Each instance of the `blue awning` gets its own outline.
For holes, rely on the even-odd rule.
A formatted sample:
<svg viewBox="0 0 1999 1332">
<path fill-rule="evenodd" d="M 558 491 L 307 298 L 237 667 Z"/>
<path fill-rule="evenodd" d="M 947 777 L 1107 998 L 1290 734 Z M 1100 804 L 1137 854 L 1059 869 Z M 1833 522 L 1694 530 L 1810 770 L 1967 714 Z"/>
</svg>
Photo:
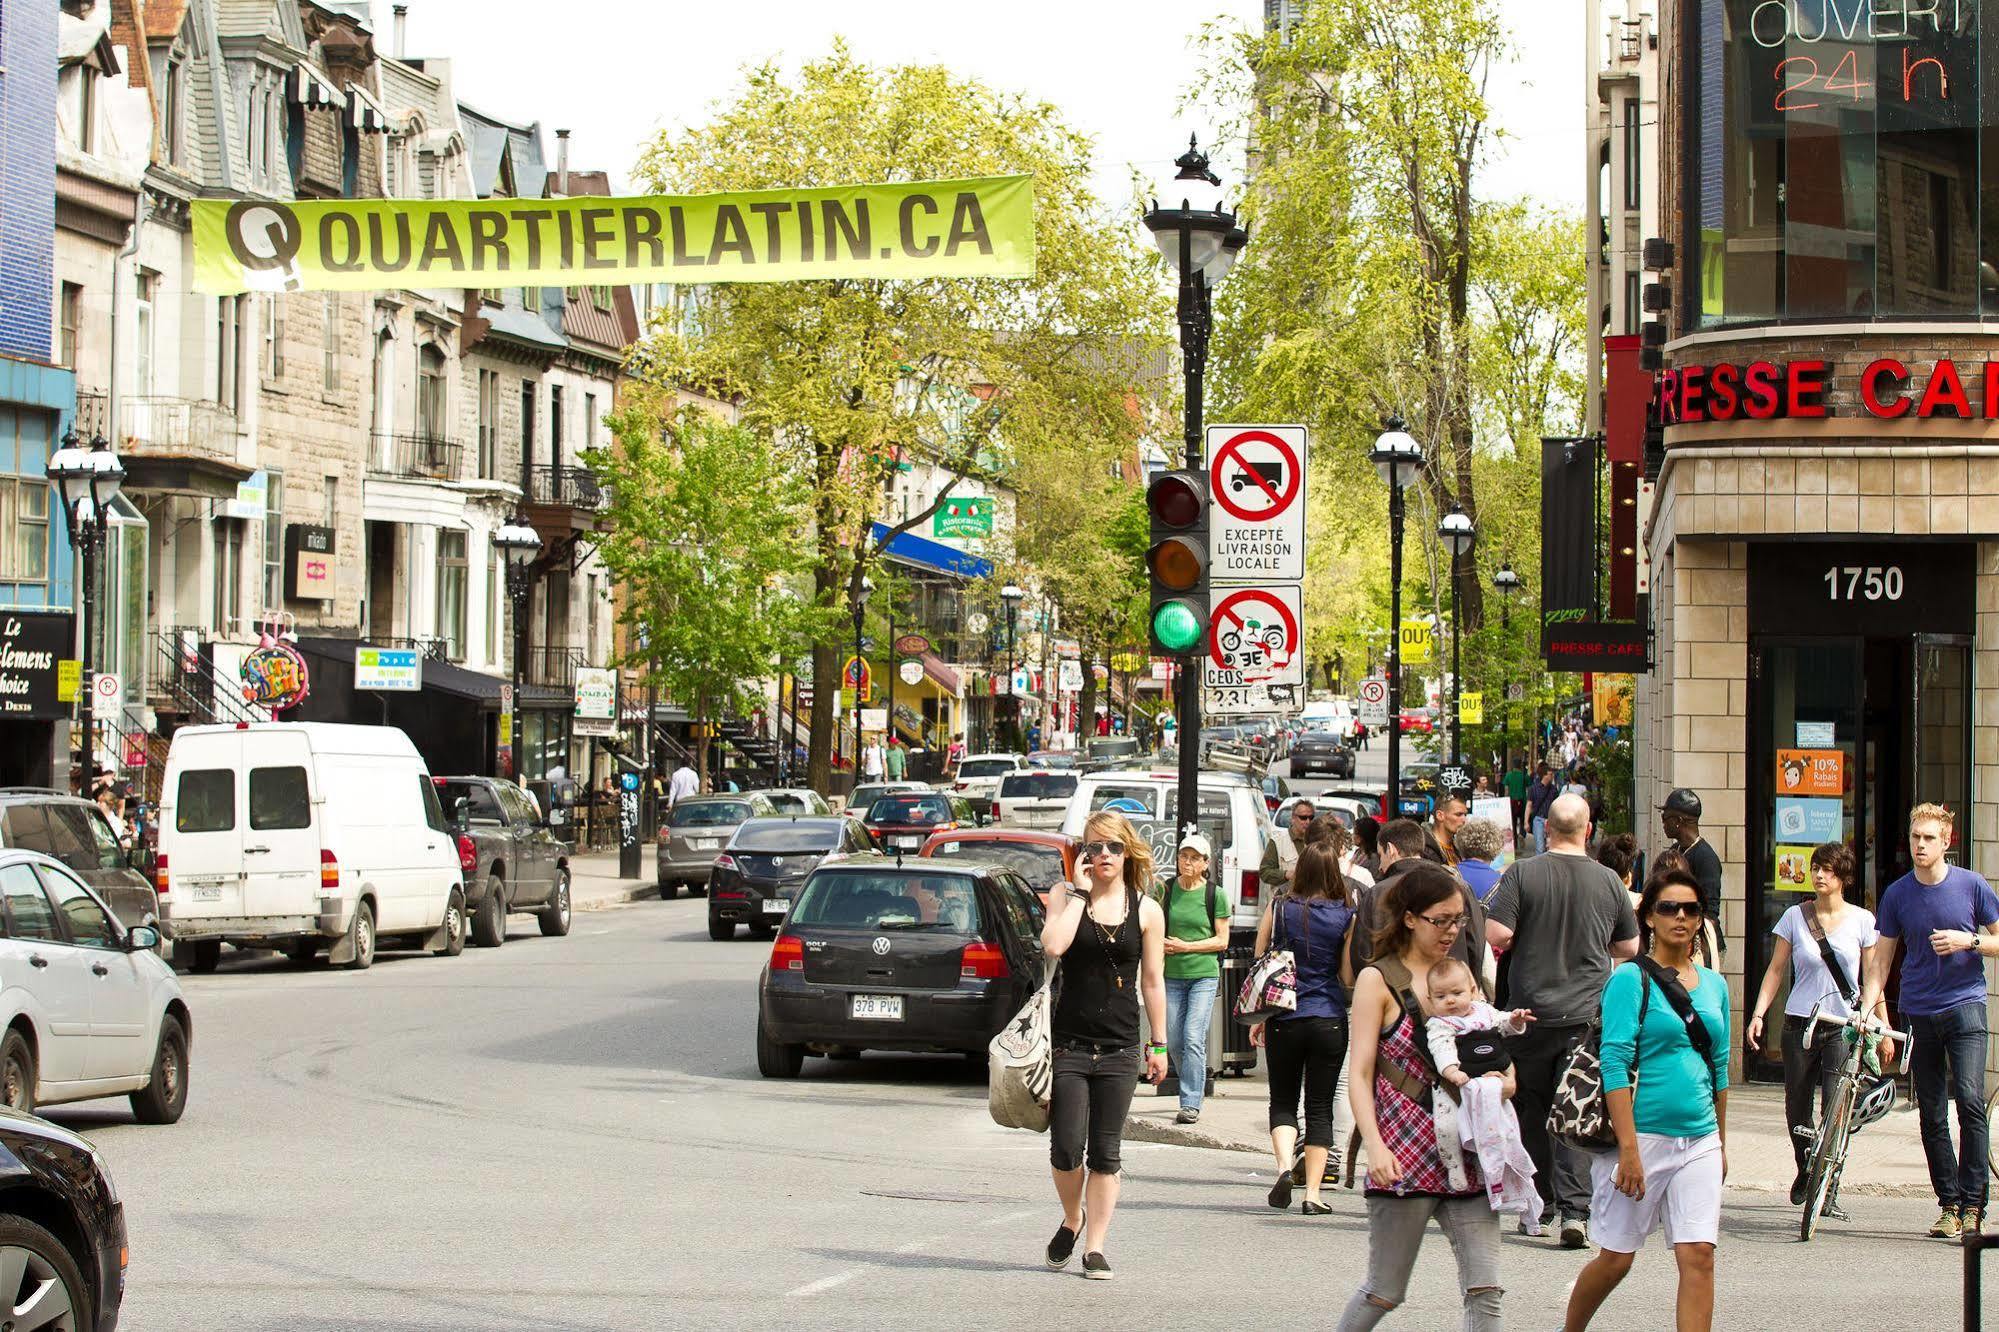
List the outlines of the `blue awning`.
<svg viewBox="0 0 1999 1332">
<path fill-rule="evenodd" d="M 886 554 L 907 563 L 966 578 L 983 578 L 992 576 L 994 567 L 991 561 L 906 531 L 889 540 L 883 548 Z M 872 528 L 873 539 L 879 544 L 890 529 L 887 524 L 875 523 Z"/>
</svg>

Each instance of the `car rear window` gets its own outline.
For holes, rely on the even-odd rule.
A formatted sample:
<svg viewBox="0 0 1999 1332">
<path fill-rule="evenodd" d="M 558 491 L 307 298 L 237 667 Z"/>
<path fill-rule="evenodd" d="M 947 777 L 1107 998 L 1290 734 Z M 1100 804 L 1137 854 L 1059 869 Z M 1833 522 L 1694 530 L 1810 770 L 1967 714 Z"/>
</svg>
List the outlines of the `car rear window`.
<svg viewBox="0 0 1999 1332">
<path fill-rule="evenodd" d="M 1002 864 L 1014 870 L 1037 891 L 1044 891 L 1063 879 L 1066 873 L 1064 855 L 1058 847 L 1024 842 L 951 840 L 937 844 L 929 853 L 934 857 L 974 857 Z"/>
<path fill-rule="evenodd" d="M 496 824 L 505 822 L 499 799 L 492 788 L 481 782 L 439 781 L 437 787 L 442 803 L 447 810 L 456 811 L 456 801 L 463 799 L 467 801 L 466 819 Z"/>
<path fill-rule="evenodd" d="M 768 796 L 775 809 L 787 813 L 807 813 L 812 812 L 810 805 L 802 796 L 773 792 Z"/>
<path fill-rule="evenodd" d="M 669 817 L 669 826 L 674 828 L 695 827 L 717 827 L 737 824 L 750 817 L 752 812 L 748 802 L 730 801 L 705 801 L 683 803 L 672 810 Z"/>
<path fill-rule="evenodd" d="M 915 824 L 949 822 L 953 817 L 950 804 L 944 797 L 932 795 L 893 795 L 880 798 L 870 808 L 868 818 L 870 822 Z"/>
<path fill-rule="evenodd" d="M 312 823 L 306 770 L 301 766 L 251 768 L 248 780 L 250 825 L 253 830 L 306 829 Z"/>
<path fill-rule="evenodd" d="M 878 931 L 896 930 L 945 933 L 976 933 L 980 927 L 980 914 L 974 881 L 968 876 L 956 874 L 821 872 L 810 878 L 788 920 L 788 926 L 813 926 Z"/>
<path fill-rule="evenodd" d="M 235 826 L 234 791 L 234 771 L 229 769 L 190 769 L 182 772 L 176 791 L 175 827 L 178 833 L 200 833 L 232 830 Z"/>
<path fill-rule="evenodd" d="M 755 853 L 827 852 L 834 849 L 839 842 L 840 830 L 837 824 L 797 823 L 786 821 L 763 822 L 752 820 L 741 827 L 732 841 L 731 849 Z"/>
<path fill-rule="evenodd" d="M 1158 789 L 1149 785 L 1110 783 L 1102 783 L 1093 788 L 1090 798 L 1090 807 L 1093 812 L 1104 809 L 1118 801 L 1134 802 L 1139 806 L 1137 810 L 1126 808 L 1121 812 L 1150 814 L 1156 811 L 1158 806 Z"/>
<path fill-rule="evenodd" d="M 1065 799 L 1075 794 L 1080 779 L 1073 774 L 1038 772 L 1011 774 L 1003 778 L 998 793 L 1001 799 Z"/>
<path fill-rule="evenodd" d="M 1017 770 L 1017 765 L 1010 759 L 971 759 L 963 762 L 960 766 L 958 774 L 959 778 L 977 778 L 1002 775 Z"/>
</svg>

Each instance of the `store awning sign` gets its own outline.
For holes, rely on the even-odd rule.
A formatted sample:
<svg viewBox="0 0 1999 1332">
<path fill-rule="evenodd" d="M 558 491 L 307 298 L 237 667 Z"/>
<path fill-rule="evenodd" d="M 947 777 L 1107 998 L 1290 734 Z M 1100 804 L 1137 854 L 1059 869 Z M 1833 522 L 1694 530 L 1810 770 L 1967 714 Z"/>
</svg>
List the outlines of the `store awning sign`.
<svg viewBox="0 0 1999 1332">
<path fill-rule="evenodd" d="M 356 648 L 354 685 L 355 689 L 391 692 L 418 692 L 422 686 L 422 654 L 414 649 L 393 649 L 361 645 Z"/>
<path fill-rule="evenodd" d="M 1559 619 L 1563 612 L 1550 612 L 1544 619 L 1542 630 L 1542 657 L 1550 671 L 1640 674 L 1649 671 L 1649 638 L 1646 625 L 1634 622 L 1591 622 L 1578 613 L 1574 619 Z"/>
<path fill-rule="evenodd" d="M 18 719 L 47 719 L 65 716 L 71 709 L 59 696 L 59 675 L 74 641 L 73 616 L 67 612 L 0 611 L 0 715 Z"/>
<path fill-rule="evenodd" d="M 944 501 L 933 515 L 933 536 L 948 539 L 966 539 L 990 537 L 993 533 L 995 502 L 992 498 L 952 498 Z"/>
<path fill-rule="evenodd" d="M 1952 358 L 1941 358 L 1927 365 L 1882 356 L 1867 363 L 1849 380 L 1843 380 L 1832 361 L 1821 359 L 1683 365 L 1657 374 L 1653 398 L 1658 423 L 1669 426 L 1779 419 L 1820 419 L 1855 414 L 1838 409 L 1845 388 L 1851 384 L 1864 415 L 1883 420 L 1999 420 L 1999 360 L 1960 365 Z"/>
</svg>

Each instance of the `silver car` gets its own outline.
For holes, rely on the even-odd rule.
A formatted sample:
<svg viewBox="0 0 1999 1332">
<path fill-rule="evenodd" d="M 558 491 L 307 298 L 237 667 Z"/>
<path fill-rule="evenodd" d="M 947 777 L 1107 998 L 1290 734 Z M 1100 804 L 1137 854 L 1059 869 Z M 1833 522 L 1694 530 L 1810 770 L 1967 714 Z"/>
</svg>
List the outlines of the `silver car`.
<svg viewBox="0 0 1999 1332">
<path fill-rule="evenodd" d="M 778 811 L 761 791 L 738 794 L 686 797 L 668 813 L 657 839 L 657 880 L 662 899 L 675 898 L 682 883 L 696 896 L 704 893 L 713 863 L 740 825 L 750 818 L 774 816 Z"/>
<path fill-rule="evenodd" d="M 811 788 L 773 788 L 761 792 L 773 805 L 776 813 L 781 815 L 826 816 L 833 813 L 830 805 L 824 796 Z"/>
</svg>

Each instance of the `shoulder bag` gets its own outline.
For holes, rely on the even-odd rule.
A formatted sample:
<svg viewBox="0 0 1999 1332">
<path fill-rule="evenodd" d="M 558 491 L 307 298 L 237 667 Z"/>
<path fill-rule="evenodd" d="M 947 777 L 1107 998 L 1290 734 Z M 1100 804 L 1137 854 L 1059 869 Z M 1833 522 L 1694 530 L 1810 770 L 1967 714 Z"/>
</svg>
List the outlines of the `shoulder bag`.
<svg viewBox="0 0 1999 1332">
<path fill-rule="evenodd" d="M 1602 1077 L 1600 1024 L 1593 1023 L 1567 1056 L 1553 1092 L 1546 1128 L 1551 1137 L 1577 1150 L 1596 1152 L 1615 1150 L 1617 1142 L 1607 1108 Z M 1651 987 L 1642 983 L 1637 1026 L 1641 1032 L 1649 1006 Z M 1634 1042 L 1632 1073 L 1634 1090 L 1637 1075 L 1638 1047 Z"/>
<path fill-rule="evenodd" d="M 1060 966 L 1059 959 L 1049 969 L 1046 977 L 1027 1003 L 989 1043 L 989 1111 L 1000 1126 L 1043 1132 L 1048 1129 L 1053 1077 L 1052 1032 L 1053 984 Z"/>
<path fill-rule="evenodd" d="M 1296 958 L 1291 950 L 1279 946 L 1280 937 L 1285 933 L 1282 912 L 1287 896 L 1276 899 L 1272 905 L 1272 938 L 1270 948 L 1252 964 L 1235 1000 L 1235 1016 L 1252 1024 L 1295 1014 L 1298 1000 Z M 1305 931 L 1304 945 L 1309 956 L 1310 913 L 1308 905 L 1301 902 Z"/>
<path fill-rule="evenodd" d="M 1810 936 L 1817 945 L 1824 967 L 1832 978 L 1842 999 L 1850 1011 L 1857 1010 L 1857 991 L 1831 944 L 1819 919 L 1814 901 L 1807 901 L 1800 904 L 1801 917 Z"/>
</svg>

